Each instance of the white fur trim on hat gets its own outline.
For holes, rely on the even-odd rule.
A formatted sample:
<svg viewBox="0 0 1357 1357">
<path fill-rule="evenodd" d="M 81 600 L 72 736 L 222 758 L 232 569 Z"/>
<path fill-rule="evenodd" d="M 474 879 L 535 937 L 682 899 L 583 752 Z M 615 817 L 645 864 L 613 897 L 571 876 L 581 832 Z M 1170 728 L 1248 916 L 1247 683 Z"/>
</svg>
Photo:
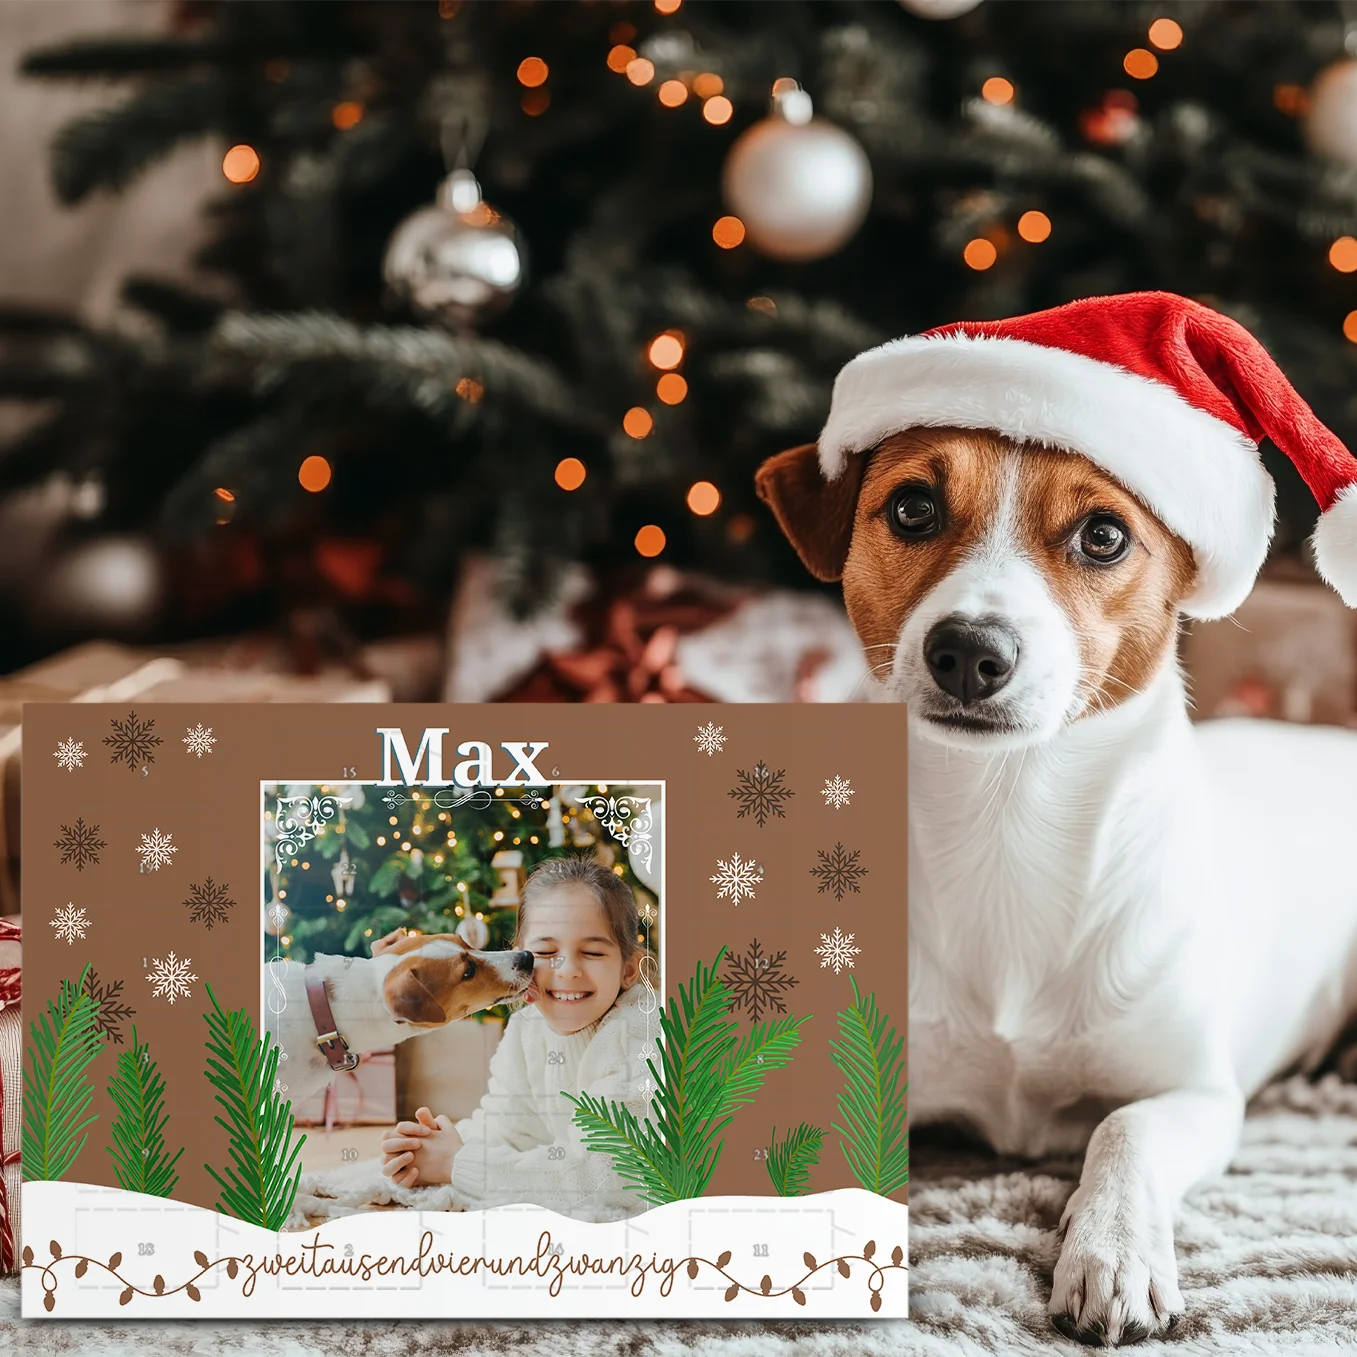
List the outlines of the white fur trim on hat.
<svg viewBox="0 0 1357 1357">
<path fill-rule="evenodd" d="M 1247 597 L 1265 557 L 1273 529 L 1275 489 L 1251 438 L 1187 402 L 1172 388 L 1107 362 L 1023 340 L 950 334 L 901 338 L 859 355 L 843 368 L 835 383 L 830 414 L 818 444 L 825 479 L 836 479 L 849 454 L 870 450 L 889 435 L 915 426 L 989 429 L 1018 440 L 1085 455 L 1126 487 L 1192 548 L 1199 573 L 1194 593 L 1182 606 L 1191 617 L 1210 618 L 1230 614 Z M 1357 561 L 1357 506 L 1350 505 L 1342 540 L 1351 560 Z"/>
<path fill-rule="evenodd" d="M 1349 607 L 1357 607 L 1357 484 L 1350 484 L 1340 491 L 1336 500 L 1320 518 L 1312 539 L 1316 565 L 1321 576 L 1340 596 Z"/>
</svg>

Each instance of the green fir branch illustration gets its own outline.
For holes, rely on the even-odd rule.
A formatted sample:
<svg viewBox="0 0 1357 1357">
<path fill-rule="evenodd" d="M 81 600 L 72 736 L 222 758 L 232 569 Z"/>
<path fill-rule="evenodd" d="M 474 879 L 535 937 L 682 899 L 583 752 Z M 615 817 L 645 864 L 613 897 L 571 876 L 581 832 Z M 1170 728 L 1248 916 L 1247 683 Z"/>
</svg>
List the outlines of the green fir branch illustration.
<svg viewBox="0 0 1357 1357">
<path fill-rule="evenodd" d="M 807 1191 L 811 1171 L 819 1162 L 825 1131 L 803 1122 L 787 1133 L 782 1141 L 778 1141 L 775 1126 L 765 1163 L 771 1181 L 778 1195 L 786 1197 L 803 1195 Z"/>
<path fill-rule="evenodd" d="M 46 1012 L 30 1023 L 31 1058 L 23 1095 L 22 1166 L 27 1180 L 54 1180 L 63 1177 L 87 1140 L 87 1128 L 98 1116 L 88 1112 L 94 1088 L 86 1072 L 103 1047 L 96 1024 L 96 1006 L 84 987 L 89 969 L 87 965 L 76 982 L 63 979 L 58 999 L 48 1002 Z"/>
<path fill-rule="evenodd" d="M 293 1129 L 291 1103 L 275 1089 L 279 1050 L 270 1033 L 260 1038 L 245 1009 L 223 1011 L 210 985 L 206 988 L 214 1010 L 204 1016 L 209 1028 L 207 1078 L 219 1091 L 215 1099 L 227 1113 L 214 1119 L 229 1133 L 231 1162 L 222 1177 L 209 1165 L 204 1166 L 222 1190 L 217 1209 L 275 1232 L 285 1225 L 296 1197 L 301 1171 L 298 1159 L 304 1135 L 289 1146 Z"/>
<path fill-rule="evenodd" d="M 122 1189 L 168 1198 L 178 1181 L 175 1165 L 184 1152 L 182 1147 L 170 1158 L 165 1147 L 164 1132 L 169 1116 L 163 1112 L 164 1080 L 150 1054 L 147 1044 L 139 1043 L 135 1026 L 132 1030 L 132 1050 L 119 1052 L 115 1068 L 108 1081 L 108 1092 L 118 1111 L 110 1130 L 111 1142 L 107 1149 L 115 1164 L 115 1175 Z"/>
<path fill-rule="evenodd" d="M 692 980 L 660 1012 L 660 1068 L 646 1061 L 657 1086 L 649 1119 L 641 1120 L 624 1105 L 585 1094 L 566 1095 L 575 1106 L 575 1119 L 589 1148 L 610 1156 L 619 1175 L 648 1203 L 659 1204 L 702 1195 L 711 1179 L 723 1148 L 722 1134 L 737 1109 L 752 1100 L 768 1073 L 788 1065 L 806 1018 L 786 1017 L 754 1026 L 742 1041 L 735 1037 L 738 1024 L 728 1018 L 730 992 L 716 972 L 726 952 L 723 946 L 710 968 L 699 962 Z"/>
<path fill-rule="evenodd" d="M 843 1124 L 831 1123 L 840 1134 L 842 1151 L 855 1177 L 868 1190 L 886 1196 L 908 1182 L 908 1128 L 904 1098 L 908 1085 L 901 1080 L 904 1068 L 904 1042 L 877 1007 L 874 994 L 862 996 L 853 978 L 854 1005 L 838 1013 L 840 1040 L 830 1042 L 831 1058 L 846 1080 L 837 1102 Z"/>
</svg>

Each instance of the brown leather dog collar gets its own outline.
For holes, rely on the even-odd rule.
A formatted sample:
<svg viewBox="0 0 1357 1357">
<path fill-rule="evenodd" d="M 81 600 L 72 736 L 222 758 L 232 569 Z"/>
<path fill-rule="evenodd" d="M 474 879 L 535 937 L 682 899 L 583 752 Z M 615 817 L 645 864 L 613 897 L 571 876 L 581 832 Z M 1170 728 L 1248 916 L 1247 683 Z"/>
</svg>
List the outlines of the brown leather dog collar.
<svg viewBox="0 0 1357 1357">
<path fill-rule="evenodd" d="M 308 964 L 304 972 L 306 994 L 317 1033 L 316 1045 L 334 1072 L 351 1071 L 360 1063 L 360 1055 L 350 1051 L 347 1042 L 337 1029 L 324 979 Z"/>
</svg>

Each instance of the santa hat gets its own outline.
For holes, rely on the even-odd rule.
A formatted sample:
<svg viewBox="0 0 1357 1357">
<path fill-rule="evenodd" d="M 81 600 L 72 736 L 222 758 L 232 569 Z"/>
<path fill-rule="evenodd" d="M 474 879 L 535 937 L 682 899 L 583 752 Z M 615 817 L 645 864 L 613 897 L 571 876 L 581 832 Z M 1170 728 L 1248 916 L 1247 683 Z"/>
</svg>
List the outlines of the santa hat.
<svg viewBox="0 0 1357 1357">
<path fill-rule="evenodd" d="M 1257 340 L 1235 321 L 1200 304 L 1172 294 L 1151 292 L 1089 299 L 1003 321 L 964 322 L 886 343 L 853 359 L 840 371 L 818 450 L 823 474 L 832 481 L 843 470 L 848 455 L 869 450 L 890 434 L 921 425 L 993 430 L 1017 440 L 1083 454 L 1120 482 L 1193 548 L 1198 571 L 1197 586 L 1183 608 L 1192 617 L 1223 617 L 1246 599 L 1265 557 L 1274 522 L 1274 486 L 1257 453 L 1260 440 L 1267 436 L 1294 464 L 1323 510 L 1313 541 L 1319 572 L 1350 606 L 1357 606 L 1357 462 L 1339 439 L 1316 418 Z"/>
</svg>

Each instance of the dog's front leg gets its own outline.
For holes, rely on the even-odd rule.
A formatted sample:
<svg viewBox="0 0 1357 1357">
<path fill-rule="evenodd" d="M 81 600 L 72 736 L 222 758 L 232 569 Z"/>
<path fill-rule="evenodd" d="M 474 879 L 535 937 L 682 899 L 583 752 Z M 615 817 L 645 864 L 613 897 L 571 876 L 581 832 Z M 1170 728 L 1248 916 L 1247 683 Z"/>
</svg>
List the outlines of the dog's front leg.
<svg viewBox="0 0 1357 1357">
<path fill-rule="evenodd" d="M 1079 1185 L 1065 1208 L 1060 1227 L 1063 1243 L 1056 1267 L 1049 1311 L 1058 1330 L 1085 1343 L 1110 1345 L 1137 1341 L 1167 1330 L 1183 1312 L 1173 1241 L 1173 1215 L 1184 1193 L 1198 1180 L 1225 1168 L 1237 1145 L 1243 1118 L 1243 1095 L 1235 1088 L 1180 1089 L 1131 1103 L 1111 1113 L 1092 1133 Z"/>
</svg>

